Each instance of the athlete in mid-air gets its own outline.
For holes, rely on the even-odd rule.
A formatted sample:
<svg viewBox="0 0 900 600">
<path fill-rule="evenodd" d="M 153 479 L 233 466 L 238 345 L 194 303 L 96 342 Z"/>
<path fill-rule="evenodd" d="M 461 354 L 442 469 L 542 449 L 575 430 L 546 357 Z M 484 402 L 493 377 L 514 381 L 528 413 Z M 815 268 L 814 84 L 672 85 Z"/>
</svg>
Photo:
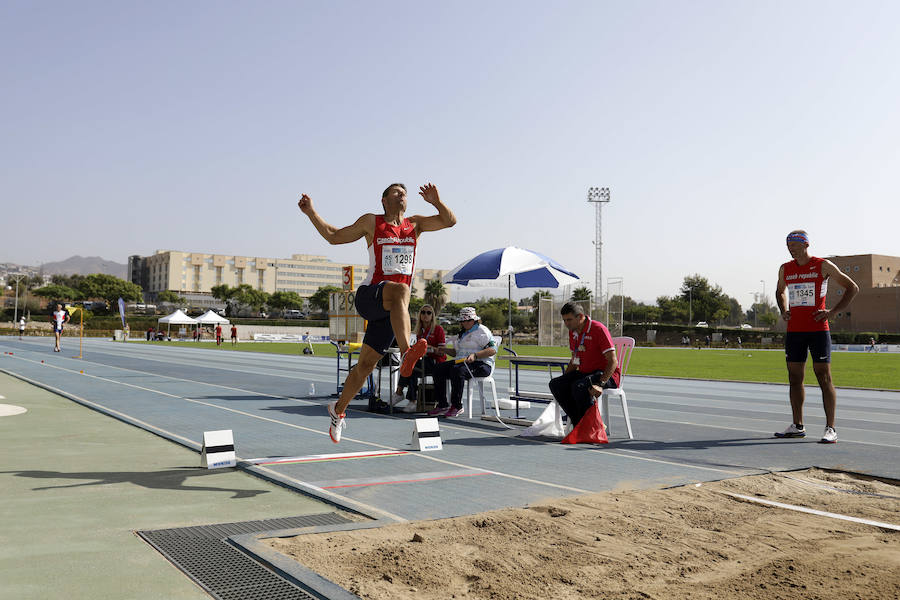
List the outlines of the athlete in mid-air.
<svg viewBox="0 0 900 600">
<path fill-rule="evenodd" d="M 393 183 L 385 189 L 382 196 L 383 214 L 366 213 L 349 226 L 339 228 L 326 223 L 316 211 L 309 196 L 304 193 L 298 203 L 300 210 L 306 215 L 323 238 L 331 244 L 344 244 L 354 242 L 364 237 L 368 246 L 369 268 L 367 277 L 356 291 L 355 304 L 360 315 L 368 321 L 357 365 L 348 374 L 338 400 L 327 405 L 331 421 L 329 432 L 332 442 L 339 443 L 345 423 L 345 410 L 395 339 L 401 353 L 400 375 L 408 378 L 417 362 L 427 351 L 427 340 L 419 339 L 413 346 L 409 345 L 410 331 L 409 300 L 418 238 L 422 233 L 452 227 L 456 222 L 456 217 L 441 201 L 436 187 L 430 183 L 420 187 L 420 195 L 438 211 L 436 215 L 404 217 L 407 207 L 407 190 L 403 183 Z"/>
</svg>

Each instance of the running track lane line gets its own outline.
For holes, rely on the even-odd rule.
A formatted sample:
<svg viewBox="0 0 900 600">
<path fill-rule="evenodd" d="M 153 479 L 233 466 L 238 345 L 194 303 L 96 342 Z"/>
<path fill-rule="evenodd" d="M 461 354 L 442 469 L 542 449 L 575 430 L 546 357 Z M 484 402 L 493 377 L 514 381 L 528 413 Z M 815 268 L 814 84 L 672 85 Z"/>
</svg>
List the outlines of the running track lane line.
<svg viewBox="0 0 900 600">
<path fill-rule="evenodd" d="M 321 435 L 325 435 L 321 431 L 277 420 L 198 400 L 175 395 L 103 377 L 81 373 L 81 374 L 101 380 L 207 406 Z M 589 448 L 587 450 L 613 456 L 680 467 L 733 475 L 740 475 L 755 471 L 755 469 L 736 470 L 708 467 L 673 461 L 640 456 L 638 451 L 627 451 L 631 454 L 620 454 L 627 449 L 612 449 Z M 491 472 L 497 475 L 535 484 L 573 491 L 577 493 L 591 493 L 590 491 L 514 475 L 507 473 Z M 149 375 L 237 391 L 248 392 L 240 389 L 168 376 L 116 366 L 104 365 L 104 367 Z M 481 470 L 471 466 L 417 453 L 416 456 L 457 467 L 476 470 Z M 345 439 L 358 443 L 388 450 L 399 450 L 396 448 L 354 438 L 346 437 Z M 256 392 L 249 392 L 261 396 L 286 399 L 309 405 L 318 405 L 318 404 L 294 398 Z M 528 442 L 559 447 L 558 443 L 526 438 L 517 438 Z M 73 373 L 76 371 L 59 366 L 43 363 L 53 368 Z M 469 432 L 471 428 L 450 425 L 446 427 Z M 495 437 L 508 437 L 500 433 L 484 432 Z M 38 363 L 35 360 L 15 357 L 27 362 Z M 389 418 L 399 418 L 382 415 Z"/>
<path fill-rule="evenodd" d="M 235 409 L 151 389 L 94 375 L 79 373 L 84 376 L 169 397 L 237 414 L 251 418 L 286 426 L 291 428 L 326 436 L 326 432 L 249 413 Z M 561 489 L 581 494 L 592 493 L 587 490 L 519 476 L 502 472 L 488 471 L 492 474 L 533 484 Z M 465 469 L 476 471 L 483 471 L 484 469 L 419 454 L 414 454 L 425 459 L 432 460 Z M 401 450 L 396 448 L 372 442 L 347 437 L 345 439 L 358 443 L 386 450 Z M 100 408 L 131 418 L 130 416 L 120 412 L 111 410 L 101 404 L 92 402 L 91 404 Z M 48 365 L 52 368 L 73 373 L 76 371 L 53 365 Z M 28 359 L 22 359 L 34 363 L 37 361 Z M 63 393 L 61 395 L 67 396 L 69 394 Z M 155 428 L 163 432 L 160 428 Z M 184 437 L 176 436 L 180 439 Z"/>
<path fill-rule="evenodd" d="M 288 482 L 297 489 L 311 492 L 313 496 L 342 508 L 358 512 L 371 518 L 375 519 L 374 514 L 399 522 L 408 522 L 405 518 L 348 497 L 342 496 L 283 474 L 274 471 L 263 466 L 248 464 L 237 457 L 239 464 L 246 465 L 251 473 L 255 470 L 265 473 L 265 477 L 276 482 Z M 31 379 L 23 375 L 10 372 L 5 369 L 0 368 L 1 372 L 52 392 L 60 396 L 95 409 L 102 414 L 112 415 L 119 420 L 129 424 L 136 425 L 149 432 L 158 434 L 167 439 L 179 440 L 182 444 L 199 452 L 201 448 L 200 444 L 157 426 L 152 425 L 123 413 L 52 386 Z M 156 392 L 161 394 L 171 396 L 162 392 Z M 113 383 L 121 383 L 110 380 Z"/>
</svg>

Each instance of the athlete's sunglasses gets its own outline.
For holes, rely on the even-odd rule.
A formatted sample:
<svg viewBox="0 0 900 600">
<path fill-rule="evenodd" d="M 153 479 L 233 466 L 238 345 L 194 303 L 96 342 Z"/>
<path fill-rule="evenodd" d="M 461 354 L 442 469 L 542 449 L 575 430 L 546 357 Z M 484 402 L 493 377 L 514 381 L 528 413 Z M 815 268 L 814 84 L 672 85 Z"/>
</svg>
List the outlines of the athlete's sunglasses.
<svg viewBox="0 0 900 600">
<path fill-rule="evenodd" d="M 423 310 L 419 312 L 422 314 L 431 315 L 434 313 L 431 311 L 427 310 Z"/>
</svg>

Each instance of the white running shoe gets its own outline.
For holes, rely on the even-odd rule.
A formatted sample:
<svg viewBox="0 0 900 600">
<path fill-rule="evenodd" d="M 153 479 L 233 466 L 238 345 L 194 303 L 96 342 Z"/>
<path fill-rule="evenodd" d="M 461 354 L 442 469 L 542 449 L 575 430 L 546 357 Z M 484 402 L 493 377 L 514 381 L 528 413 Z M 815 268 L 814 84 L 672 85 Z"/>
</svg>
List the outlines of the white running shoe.
<svg viewBox="0 0 900 600">
<path fill-rule="evenodd" d="M 403 395 L 398 393 L 395 391 L 396 392 L 392 392 L 391 396 L 390 403 L 391 406 L 395 406 L 399 403 L 404 399 Z"/>
<path fill-rule="evenodd" d="M 802 425 L 799 427 L 792 423 L 791 425 L 782 432 L 777 432 L 773 435 L 778 438 L 800 438 L 805 437 L 806 434 L 805 429 Z"/>
<path fill-rule="evenodd" d="M 410 400 L 402 409 L 404 413 L 413 413 L 417 412 L 416 410 L 417 406 L 417 402 L 414 400 Z"/>
<path fill-rule="evenodd" d="M 824 433 L 820 443 L 836 443 L 837 439 L 837 435 L 835 429 L 831 427 L 825 427 Z"/>
<path fill-rule="evenodd" d="M 329 429 L 329 434 L 333 443 L 339 443 L 341 439 L 342 431 L 346 426 L 345 419 L 345 413 L 336 414 L 335 409 L 337 401 L 328 403 L 327 407 L 331 422 Z"/>
</svg>

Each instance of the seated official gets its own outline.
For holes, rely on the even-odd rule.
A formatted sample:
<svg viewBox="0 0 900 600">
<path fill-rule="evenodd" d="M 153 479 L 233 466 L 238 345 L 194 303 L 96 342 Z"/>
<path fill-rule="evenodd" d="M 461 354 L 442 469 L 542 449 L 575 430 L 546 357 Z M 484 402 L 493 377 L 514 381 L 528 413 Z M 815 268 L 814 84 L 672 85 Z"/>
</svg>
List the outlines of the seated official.
<svg viewBox="0 0 900 600">
<path fill-rule="evenodd" d="M 447 361 L 435 365 L 433 377 L 434 381 L 434 397 L 438 405 L 427 414 L 432 416 L 443 415 L 449 417 L 457 416 L 463 412 L 462 401 L 462 394 L 465 381 L 474 377 L 485 377 L 492 372 L 496 349 L 491 331 L 480 323 L 474 307 L 466 307 L 461 310 L 458 318 L 463 330 L 453 341 L 453 347 L 448 343 L 445 351 L 447 355 L 457 357 L 456 361 Z M 450 381 L 451 395 L 449 407 L 446 396 L 446 381 Z"/>
<path fill-rule="evenodd" d="M 417 403 L 418 381 L 420 375 L 432 375 L 435 365 L 444 362 L 446 358 L 444 347 L 446 338 L 444 329 L 436 323 L 436 315 L 433 307 L 429 304 L 424 304 L 420 310 L 417 325 L 413 332 L 420 339 L 426 339 L 428 344 L 426 353 L 421 362 L 421 369 L 417 367 L 409 377 L 399 377 L 396 391 L 392 395 L 391 404 L 395 405 L 403 400 L 403 389 L 407 388 L 406 397 L 409 403 L 403 407 L 403 411 L 409 413 L 415 412 Z"/>
<path fill-rule="evenodd" d="M 585 314 L 583 308 L 577 303 L 569 302 L 563 305 L 561 312 L 564 323 L 569 331 L 569 345 L 572 352 L 572 358 L 564 374 L 551 380 L 549 384 L 551 393 L 562 409 L 568 416 L 573 426 L 577 424 L 602 393 L 604 388 L 618 388 L 621 374 L 611 336 L 606 326 Z"/>
</svg>

